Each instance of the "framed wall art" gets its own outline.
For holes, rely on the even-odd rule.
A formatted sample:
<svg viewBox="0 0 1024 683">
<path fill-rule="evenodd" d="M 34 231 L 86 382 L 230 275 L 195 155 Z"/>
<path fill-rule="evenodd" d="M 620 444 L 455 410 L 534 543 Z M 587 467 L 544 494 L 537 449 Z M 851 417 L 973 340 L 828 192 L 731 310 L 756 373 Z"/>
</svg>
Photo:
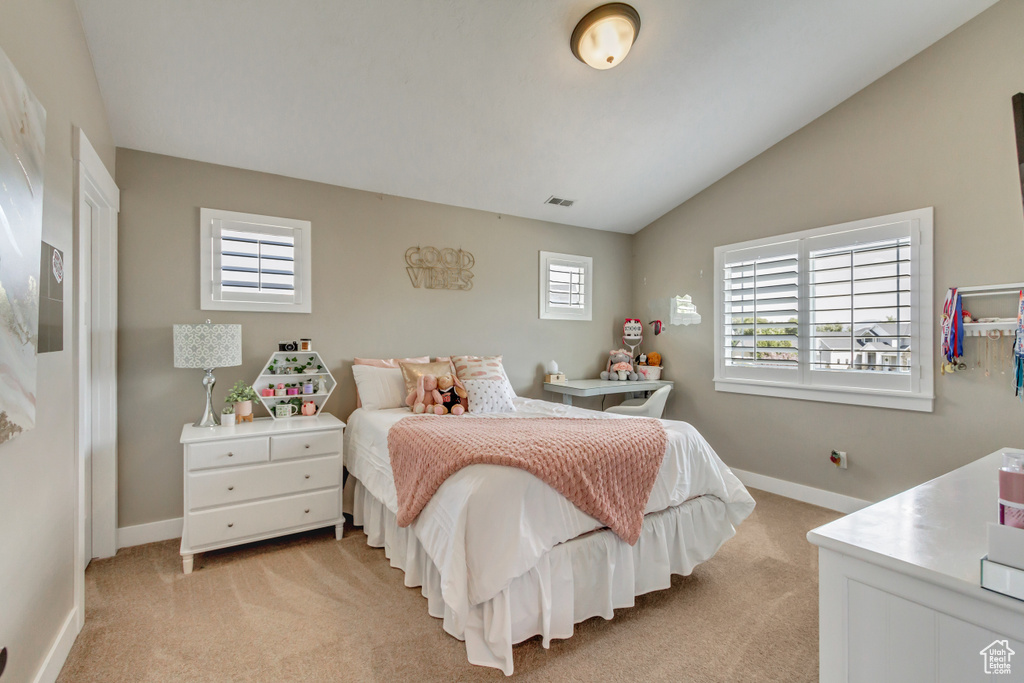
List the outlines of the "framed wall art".
<svg viewBox="0 0 1024 683">
<path fill-rule="evenodd" d="M 0 369 L 0 444 L 7 441 L 35 426 L 38 327 L 46 113 L 4 52 L 0 49 Z"/>
</svg>

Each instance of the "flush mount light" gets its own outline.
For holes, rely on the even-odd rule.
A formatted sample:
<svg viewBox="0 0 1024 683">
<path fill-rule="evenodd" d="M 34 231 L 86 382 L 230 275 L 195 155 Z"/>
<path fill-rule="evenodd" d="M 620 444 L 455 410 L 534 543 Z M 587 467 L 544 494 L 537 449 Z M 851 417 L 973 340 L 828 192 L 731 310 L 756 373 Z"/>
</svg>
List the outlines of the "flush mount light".
<svg viewBox="0 0 1024 683">
<path fill-rule="evenodd" d="M 571 48 L 573 53 L 579 60 L 596 69 L 605 70 L 618 65 L 627 55 L 639 32 L 641 23 L 638 12 L 632 7 L 624 3 L 611 3 L 597 7 L 584 16 L 575 27 L 571 39 Z"/>
</svg>

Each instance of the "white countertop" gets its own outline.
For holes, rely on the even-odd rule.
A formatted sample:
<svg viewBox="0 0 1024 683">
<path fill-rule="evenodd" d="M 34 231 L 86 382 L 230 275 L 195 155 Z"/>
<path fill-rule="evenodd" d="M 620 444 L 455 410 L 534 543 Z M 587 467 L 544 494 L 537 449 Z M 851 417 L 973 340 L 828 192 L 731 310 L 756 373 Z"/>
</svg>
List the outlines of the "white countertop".
<svg viewBox="0 0 1024 683">
<path fill-rule="evenodd" d="M 544 383 L 544 389 L 556 393 L 569 394 L 575 396 L 594 396 L 608 394 L 653 391 L 665 386 L 674 386 L 674 382 L 667 380 L 639 380 L 635 381 L 623 380 L 578 379 L 574 380 L 568 380 L 564 383 Z"/>
<path fill-rule="evenodd" d="M 183 426 L 180 439 L 181 444 L 238 438 L 285 434 L 300 431 L 320 431 L 345 427 L 345 423 L 329 413 L 322 413 L 318 416 L 300 416 L 278 419 L 268 418 L 257 418 L 250 423 L 244 422 L 240 424 L 203 428 L 196 427 L 191 423 Z"/>
<path fill-rule="evenodd" d="M 980 559 L 987 554 L 987 523 L 997 520 L 998 476 L 1003 452 L 1021 452 L 1006 448 L 946 474 L 811 531 L 806 535 L 810 542 L 821 547 L 1011 608 L 1024 614 L 1024 603 L 980 588 Z"/>
</svg>

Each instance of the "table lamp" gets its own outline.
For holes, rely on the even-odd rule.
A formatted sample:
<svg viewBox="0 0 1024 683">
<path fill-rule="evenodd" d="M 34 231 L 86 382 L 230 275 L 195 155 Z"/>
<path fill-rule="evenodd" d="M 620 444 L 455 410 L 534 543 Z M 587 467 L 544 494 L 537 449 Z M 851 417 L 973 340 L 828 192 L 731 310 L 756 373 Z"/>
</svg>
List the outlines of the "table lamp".
<svg viewBox="0 0 1024 683">
<path fill-rule="evenodd" d="M 174 352 L 174 367 L 204 369 L 206 374 L 203 379 L 203 384 L 206 390 L 206 405 L 202 417 L 193 424 L 197 427 L 211 427 L 220 425 L 212 402 L 212 390 L 216 380 L 213 374 L 215 368 L 238 366 L 242 364 L 241 337 L 241 324 L 213 324 L 208 319 L 205 324 L 173 324 Z"/>
</svg>

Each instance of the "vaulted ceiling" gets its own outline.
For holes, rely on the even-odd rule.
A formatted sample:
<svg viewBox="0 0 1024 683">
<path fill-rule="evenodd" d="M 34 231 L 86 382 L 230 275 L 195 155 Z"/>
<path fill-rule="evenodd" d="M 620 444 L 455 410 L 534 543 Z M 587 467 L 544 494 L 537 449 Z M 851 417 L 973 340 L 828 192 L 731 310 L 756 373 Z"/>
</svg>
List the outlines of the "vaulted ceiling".
<svg viewBox="0 0 1024 683">
<path fill-rule="evenodd" d="M 643 24 L 628 59 L 615 69 L 597 72 L 573 58 L 568 39 L 576 23 L 598 0 L 77 0 L 115 139 L 119 146 L 429 201 L 606 230 L 633 233 L 822 114 L 995 3 L 990 0 L 631 0 Z M 571 208 L 544 204 L 550 195 L 576 200 Z"/>
</svg>

